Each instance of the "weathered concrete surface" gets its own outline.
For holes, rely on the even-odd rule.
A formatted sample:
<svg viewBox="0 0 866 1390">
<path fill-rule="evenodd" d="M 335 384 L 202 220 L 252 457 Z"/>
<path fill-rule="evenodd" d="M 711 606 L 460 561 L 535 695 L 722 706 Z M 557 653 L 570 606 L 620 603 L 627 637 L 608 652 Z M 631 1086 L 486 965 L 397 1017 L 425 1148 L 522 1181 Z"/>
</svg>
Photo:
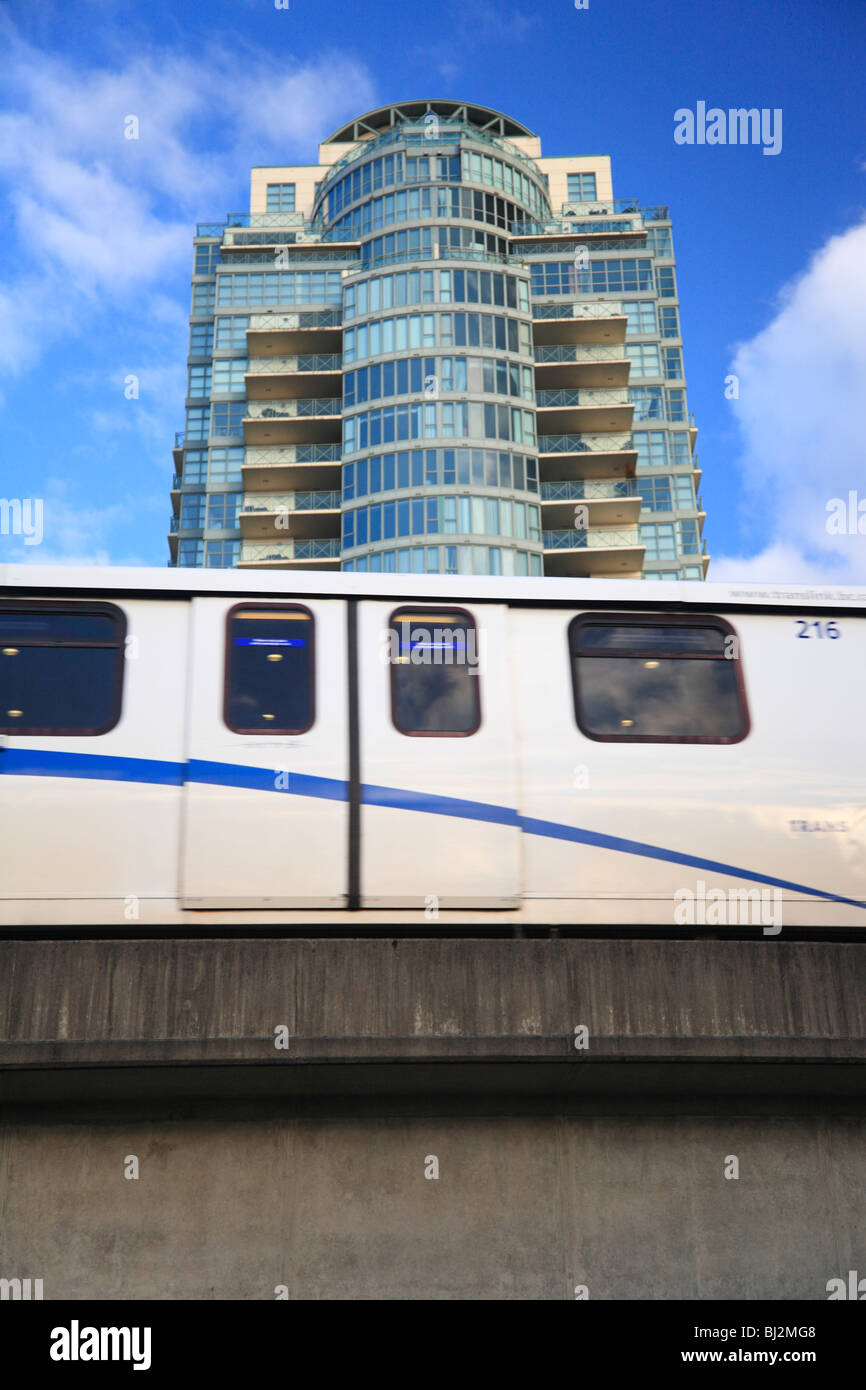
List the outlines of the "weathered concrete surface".
<svg viewBox="0 0 866 1390">
<path fill-rule="evenodd" d="M 752 941 L 558 940 L 226 940 L 8 941 L 0 943 L 0 1068 L 205 1063 L 291 1066 L 295 1063 L 496 1060 L 765 1061 L 847 1063 L 866 1062 L 866 950 L 860 943 Z M 573 1048 L 575 1027 L 586 1026 L 589 1046 L 582 1055 Z M 275 1029 L 288 1029 L 289 1049 L 275 1049 Z"/>
<path fill-rule="evenodd" d="M 286 1284 L 293 1298 L 569 1299 L 585 1283 L 592 1299 L 825 1299 L 827 1279 L 866 1268 L 866 1117 L 628 1116 L 362 1119 L 298 1120 L 283 1113 L 237 1122 L 198 1119 L 52 1126 L 18 1121 L 0 1128 L 0 1274 L 44 1278 L 45 1298 L 272 1299 L 277 1285 Z M 138 1182 L 124 1179 L 124 1161 L 134 1153 L 141 1163 Z M 740 1180 L 724 1179 L 728 1155 L 739 1157 Z M 424 1179 L 425 1164 L 432 1154 L 439 1159 L 439 1180 Z"/>
<path fill-rule="evenodd" d="M 487 940 L 225 940 L 7 941 L 0 948 L 0 1277 L 43 1278 L 46 1298 L 271 1298 L 282 1283 L 294 1298 L 573 1299 L 575 1284 L 586 1284 L 593 1299 L 825 1299 L 828 1279 L 866 1268 L 866 950 L 857 944 L 761 941 Z M 274 1029 L 288 1028 L 289 1050 L 274 1048 Z M 123 1177 L 129 1155 L 139 1159 L 139 1180 Z M 588 1028 L 588 1049 L 573 1047 L 578 1025 Z M 440 1162 L 438 1180 L 423 1176 L 431 1154 Z M 724 1178 L 729 1156 L 739 1159 L 739 1179 Z"/>
</svg>

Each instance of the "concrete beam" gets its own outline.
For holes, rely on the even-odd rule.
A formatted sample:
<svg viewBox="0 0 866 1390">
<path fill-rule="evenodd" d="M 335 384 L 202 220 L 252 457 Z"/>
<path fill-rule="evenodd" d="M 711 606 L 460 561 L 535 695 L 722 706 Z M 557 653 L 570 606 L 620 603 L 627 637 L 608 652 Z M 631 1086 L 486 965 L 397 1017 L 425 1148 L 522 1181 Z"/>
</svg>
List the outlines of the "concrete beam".
<svg viewBox="0 0 866 1390">
<path fill-rule="evenodd" d="M 0 1070 L 197 1065 L 288 1067 L 316 1064 L 482 1062 L 583 1064 L 587 1062 L 852 1064 L 866 1062 L 866 953 L 858 943 L 694 940 L 546 939 L 347 940 L 309 939 L 8 940 L 0 943 Z M 586 1028 L 586 1048 L 575 1048 L 575 1028 Z M 277 1029 L 285 1028 L 288 1048 L 276 1048 Z"/>
</svg>

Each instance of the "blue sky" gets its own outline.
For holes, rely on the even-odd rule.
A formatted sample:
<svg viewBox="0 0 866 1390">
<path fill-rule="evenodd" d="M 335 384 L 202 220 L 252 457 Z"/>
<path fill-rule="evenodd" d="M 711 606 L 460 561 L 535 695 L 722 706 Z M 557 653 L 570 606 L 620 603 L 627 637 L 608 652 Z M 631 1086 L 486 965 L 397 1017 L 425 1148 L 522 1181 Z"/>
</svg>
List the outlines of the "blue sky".
<svg viewBox="0 0 866 1390">
<path fill-rule="evenodd" d="M 211 0 L 207 3 L 0 0 L 0 189 L 6 209 L 0 280 L 1 496 L 45 499 L 44 540 L 38 547 L 0 534 L 0 560 L 166 564 L 172 432 L 182 428 L 193 224 L 247 207 L 250 165 L 316 161 L 316 142 L 349 117 L 386 102 L 431 96 L 473 100 L 513 114 L 541 136 L 545 155 L 611 153 L 615 194 L 672 207 L 690 407 L 697 419 L 712 578 L 866 583 L 866 534 L 827 534 L 827 502 L 854 493 L 866 504 L 866 131 L 862 75 L 866 61 L 866 6 L 859 0 L 591 0 L 585 11 L 564 0 L 514 4 L 491 0 L 382 0 L 291 0 L 287 11 L 268 0 Z M 759 146 L 682 146 L 673 140 L 675 110 L 707 106 L 783 109 L 782 153 L 766 157 Z M 124 140 L 123 121 L 131 113 L 140 119 L 140 140 Z M 141 379 L 138 400 L 124 399 L 123 382 L 131 372 Z M 725 377 L 739 376 L 739 400 L 725 399 Z"/>
</svg>

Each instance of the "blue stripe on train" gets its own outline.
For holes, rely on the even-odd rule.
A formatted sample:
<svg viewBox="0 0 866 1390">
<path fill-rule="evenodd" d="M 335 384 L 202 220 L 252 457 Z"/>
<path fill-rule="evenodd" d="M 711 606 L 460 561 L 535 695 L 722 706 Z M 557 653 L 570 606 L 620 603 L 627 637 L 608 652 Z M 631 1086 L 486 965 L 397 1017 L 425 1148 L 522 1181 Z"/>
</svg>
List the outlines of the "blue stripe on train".
<svg viewBox="0 0 866 1390">
<path fill-rule="evenodd" d="M 200 760 L 187 763 L 93 754 L 7 747 L 0 754 L 0 774 L 94 779 L 178 785 L 188 782 L 305 796 L 346 802 L 349 788 L 345 781 L 290 772 L 288 789 L 275 786 L 275 769 Z M 443 797 L 417 791 L 362 784 L 362 804 L 453 817 L 508 826 L 532 835 L 562 840 L 720 874 L 864 909 L 864 902 L 706 858 L 559 823 L 524 816 L 510 808 L 466 799 Z"/>
<path fill-rule="evenodd" d="M 0 750 L 0 773 L 30 776 L 47 776 L 181 785 L 184 781 L 185 763 L 118 756 L 10 747 Z"/>
</svg>

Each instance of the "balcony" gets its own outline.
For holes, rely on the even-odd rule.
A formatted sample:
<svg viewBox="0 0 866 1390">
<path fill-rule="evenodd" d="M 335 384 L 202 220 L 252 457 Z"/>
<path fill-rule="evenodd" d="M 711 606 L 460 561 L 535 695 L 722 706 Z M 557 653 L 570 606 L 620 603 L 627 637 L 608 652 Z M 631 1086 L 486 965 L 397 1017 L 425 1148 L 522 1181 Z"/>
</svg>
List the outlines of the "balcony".
<svg viewBox="0 0 866 1390">
<path fill-rule="evenodd" d="M 318 353 L 290 356 L 267 356 L 249 359 L 248 365 L 250 374 L 282 372 L 287 373 L 305 373 L 341 371 L 342 365 L 342 355 L 338 353 L 323 354 Z"/>
<path fill-rule="evenodd" d="M 328 490 L 339 488 L 341 480 L 341 446 L 338 442 L 273 448 L 247 448 L 242 471 L 246 492 L 271 492 L 305 490 Z"/>
<path fill-rule="evenodd" d="M 542 390 L 536 392 L 539 435 L 577 431 L 630 431 L 635 407 L 628 401 L 627 389 L 567 389 L 554 391 Z"/>
<path fill-rule="evenodd" d="M 209 231 L 198 231 L 197 235 L 224 235 L 224 247 L 241 246 L 245 244 L 236 240 L 234 233 L 243 229 L 269 231 L 267 230 L 285 231 L 291 228 L 295 234 L 294 241 L 287 244 L 299 245 L 309 243 L 329 245 L 335 243 L 351 242 L 355 238 L 344 230 L 329 229 L 325 222 L 318 220 L 310 220 L 303 212 L 232 213 L 228 214 L 224 224 L 199 224 L 200 227 L 207 227 Z M 270 246 L 276 243 L 265 235 L 260 243 L 247 242 L 248 246 Z"/>
<path fill-rule="evenodd" d="M 542 482 L 550 482 L 607 477 L 618 478 L 634 476 L 637 461 L 637 452 L 634 447 L 630 433 L 612 434 L 570 433 L 541 435 L 538 440 L 539 458 Z"/>
<path fill-rule="evenodd" d="M 587 223 L 586 227 L 575 229 L 576 212 L 567 219 L 540 221 L 527 219 L 513 222 L 509 234 L 516 240 L 524 240 L 562 235 L 570 235 L 577 230 L 584 235 L 608 235 L 637 230 L 642 231 L 638 221 L 640 214 L 635 211 L 630 219 L 597 223 Z M 565 205 L 571 207 L 580 205 Z"/>
<path fill-rule="evenodd" d="M 585 530 L 559 529 L 542 532 L 545 574 L 557 576 L 600 576 L 639 577 L 643 566 L 644 546 L 640 543 L 638 527 L 604 530 Z"/>
<path fill-rule="evenodd" d="M 641 501 L 634 480 L 594 480 L 541 483 L 542 525 L 552 533 L 575 528 L 578 516 L 582 518 L 583 529 L 604 526 L 624 528 L 637 526 L 641 508 Z M 582 514 L 577 512 L 577 507 L 583 508 Z"/>
<path fill-rule="evenodd" d="M 549 344 L 534 347 L 535 381 L 539 389 L 551 389 L 574 387 L 614 388 L 628 386 L 631 363 L 621 348 L 616 344 L 593 345 Z"/>
<path fill-rule="evenodd" d="M 669 219 L 669 208 L 665 204 L 641 208 L 635 199 L 611 199 L 606 201 L 582 202 L 567 202 L 561 206 L 561 216 L 565 218 L 639 214 L 647 222 Z"/>
<path fill-rule="evenodd" d="M 640 253 L 647 240 L 647 229 L 637 222 L 631 226 L 623 223 L 587 224 L 562 223 L 546 224 L 552 230 L 539 232 L 510 232 L 512 253 L 534 257 L 548 256 L 572 256 L 577 246 L 586 245 L 596 251 L 608 249 L 618 251 L 628 248 Z"/>
<path fill-rule="evenodd" d="M 244 542 L 238 568 L 308 568 L 320 570 L 338 570 L 340 563 L 340 541 L 335 539 L 313 539 L 309 540 L 290 540 L 263 542 Z"/>
<path fill-rule="evenodd" d="M 316 511 L 339 510 L 341 505 L 341 494 L 339 490 L 310 490 L 290 493 L 270 494 L 252 493 L 244 496 L 242 512 L 269 512 L 303 510 Z"/>
<path fill-rule="evenodd" d="M 594 480 L 585 480 L 542 483 L 540 493 L 542 502 L 574 501 L 615 498 L 633 498 L 639 496 L 636 481 L 632 479 L 617 480 L 613 479 Z"/>
<path fill-rule="evenodd" d="M 338 309 L 306 312 L 272 312 L 251 314 L 247 335 L 249 357 L 284 355 L 328 354 L 340 351 L 342 344 L 342 315 Z"/>
<path fill-rule="evenodd" d="M 247 415 L 244 421 L 244 435 L 247 444 L 284 444 L 339 443 L 341 439 L 341 424 L 342 402 L 340 397 L 326 397 L 283 399 L 270 404 L 254 400 L 247 402 Z"/>
<path fill-rule="evenodd" d="M 603 344 L 624 343 L 627 329 L 627 318 L 621 311 L 621 304 L 613 301 L 591 301 L 571 303 L 553 303 L 533 302 L 531 310 L 535 345 L 595 343 Z"/>
<path fill-rule="evenodd" d="M 232 247 L 227 245 L 222 248 L 222 264 L 258 266 L 267 269 L 289 269 L 297 263 L 307 266 L 335 266 L 355 263 L 358 259 L 360 242 L 345 239 L 346 245 L 337 245 L 324 241 L 320 238 L 300 239 L 293 243 L 269 244 L 265 237 L 261 246 Z M 275 249 L 287 253 L 276 260 Z"/>
<path fill-rule="evenodd" d="M 249 359 L 245 381 L 248 400 L 267 400 L 273 397 L 283 399 L 302 396 L 314 396 L 321 397 L 341 392 L 342 376 L 342 357 L 339 353 L 290 356 L 259 357 Z"/>
<path fill-rule="evenodd" d="M 326 490 L 272 494 L 252 493 L 245 496 L 239 518 L 242 536 L 246 539 L 269 538 L 339 538 L 341 495 L 337 490 Z"/>
<path fill-rule="evenodd" d="M 268 419 L 341 415 L 342 411 L 342 402 L 339 396 L 301 397 L 281 400 L 272 404 L 248 402 L 249 419 Z"/>
</svg>

